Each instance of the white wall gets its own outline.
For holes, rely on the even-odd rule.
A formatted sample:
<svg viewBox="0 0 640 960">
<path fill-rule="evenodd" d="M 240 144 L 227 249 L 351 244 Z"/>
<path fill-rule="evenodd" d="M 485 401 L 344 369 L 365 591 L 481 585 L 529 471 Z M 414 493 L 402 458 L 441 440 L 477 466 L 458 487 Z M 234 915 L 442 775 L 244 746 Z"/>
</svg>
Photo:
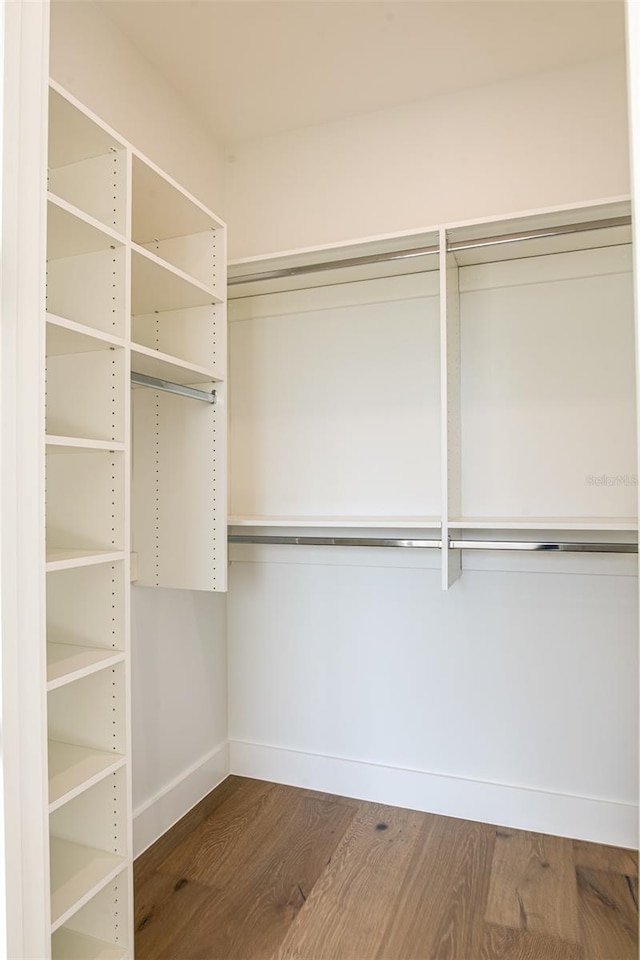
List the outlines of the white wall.
<svg viewBox="0 0 640 960">
<path fill-rule="evenodd" d="M 228 774 L 227 723 L 226 596 L 207 592 L 134 587 L 132 601 L 132 691 L 134 849 L 136 855 L 152 842 Z"/>
<path fill-rule="evenodd" d="M 195 592 L 134 588 L 132 641 L 133 653 L 133 759 L 134 847 L 136 855 L 206 794 L 227 772 L 226 628 L 225 623 L 226 596 Z M 150 63 L 144 59 L 111 21 L 92 3 L 60 1 L 51 6 L 51 75 L 116 130 L 217 212 L 221 209 L 223 167 L 219 145 L 205 132 L 203 125 Z"/>
<path fill-rule="evenodd" d="M 637 842 L 637 582 L 632 561 L 620 561 L 604 577 L 564 558 L 564 574 L 548 555 L 529 574 L 490 554 L 466 563 L 461 578 L 449 592 L 441 593 L 438 561 L 388 557 L 389 551 L 299 547 L 236 547 L 231 567 L 229 605 L 231 771 L 362 798 L 504 825 L 631 846 Z M 601 562 L 589 557 L 589 569 L 602 572 Z"/>
<path fill-rule="evenodd" d="M 226 209 L 230 226 L 230 258 L 237 258 L 430 226 L 435 224 L 493 216 L 629 193 L 626 98 L 624 58 L 620 57 L 444 96 L 343 121 L 297 130 L 289 134 L 230 145 L 227 151 Z"/>
<path fill-rule="evenodd" d="M 51 76 L 162 168 L 222 217 L 224 163 L 220 147 L 205 129 L 199 118 L 153 66 L 137 50 L 123 33 L 92 3 L 85 0 L 55 0 L 51 9 Z"/>
</svg>

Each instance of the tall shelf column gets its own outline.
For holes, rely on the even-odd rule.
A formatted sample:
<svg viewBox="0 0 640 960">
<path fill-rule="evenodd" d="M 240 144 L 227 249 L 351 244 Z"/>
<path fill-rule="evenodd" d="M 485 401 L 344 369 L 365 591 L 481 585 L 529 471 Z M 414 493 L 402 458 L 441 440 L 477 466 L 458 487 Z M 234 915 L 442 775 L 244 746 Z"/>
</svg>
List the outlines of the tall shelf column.
<svg viewBox="0 0 640 960">
<path fill-rule="evenodd" d="M 128 342 L 130 324 L 129 259 L 130 151 L 124 143 L 54 84 L 50 91 L 47 244 L 46 502 L 47 686 L 51 955 L 54 960 L 124 960 L 133 956 L 131 842 L 131 774 L 129 668 L 130 627 L 129 418 L 130 400 Z"/>
</svg>

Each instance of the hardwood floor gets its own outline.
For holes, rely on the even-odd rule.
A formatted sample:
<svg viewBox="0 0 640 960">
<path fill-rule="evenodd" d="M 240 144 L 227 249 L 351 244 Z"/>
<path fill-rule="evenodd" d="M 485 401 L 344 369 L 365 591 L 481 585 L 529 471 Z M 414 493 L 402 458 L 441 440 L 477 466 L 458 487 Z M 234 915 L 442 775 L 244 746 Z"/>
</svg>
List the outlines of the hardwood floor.
<svg viewBox="0 0 640 960">
<path fill-rule="evenodd" d="M 638 858 L 636 852 L 437 816 L 231 776 L 141 857 L 135 867 L 137 960 L 510 960 L 636 960 L 638 953 Z"/>
</svg>

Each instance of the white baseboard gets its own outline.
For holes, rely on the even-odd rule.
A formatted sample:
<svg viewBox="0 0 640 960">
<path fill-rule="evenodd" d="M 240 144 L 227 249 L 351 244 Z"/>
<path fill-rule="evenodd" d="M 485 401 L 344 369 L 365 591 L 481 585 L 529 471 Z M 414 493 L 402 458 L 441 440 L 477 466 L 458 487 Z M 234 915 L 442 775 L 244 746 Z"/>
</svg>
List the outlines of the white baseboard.
<svg viewBox="0 0 640 960">
<path fill-rule="evenodd" d="M 226 778 L 229 773 L 229 744 L 225 741 L 167 785 L 149 800 L 133 811 L 133 842 L 134 858 L 138 856 L 161 836 L 193 807 Z"/>
<path fill-rule="evenodd" d="M 638 806 L 475 780 L 310 753 L 261 744 L 231 740 L 230 745 L 230 773 L 371 801 L 459 818 L 630 848 L 638 848 Z"/>
</svg>

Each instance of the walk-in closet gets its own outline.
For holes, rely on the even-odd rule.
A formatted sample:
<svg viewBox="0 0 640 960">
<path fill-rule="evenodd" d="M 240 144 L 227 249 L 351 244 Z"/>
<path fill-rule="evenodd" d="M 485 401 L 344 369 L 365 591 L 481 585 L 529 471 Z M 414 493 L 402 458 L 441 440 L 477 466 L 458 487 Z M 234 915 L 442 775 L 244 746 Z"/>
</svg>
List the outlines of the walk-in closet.
<svg viewBox="0 0 640 960">
<path fill-rule="evenodd" d="M 2 435 L 2 674 L 4 873 L 0 888 L 0 954 L 14 960 L 539 960 L 628 960 L 638 952 L 638 549 L 637 250 L 631 177 L 638 129 L 640 13 L 622 0 L 544 2 L 251 0 L 9 0 L 4 15 Z"/>
</svg>

